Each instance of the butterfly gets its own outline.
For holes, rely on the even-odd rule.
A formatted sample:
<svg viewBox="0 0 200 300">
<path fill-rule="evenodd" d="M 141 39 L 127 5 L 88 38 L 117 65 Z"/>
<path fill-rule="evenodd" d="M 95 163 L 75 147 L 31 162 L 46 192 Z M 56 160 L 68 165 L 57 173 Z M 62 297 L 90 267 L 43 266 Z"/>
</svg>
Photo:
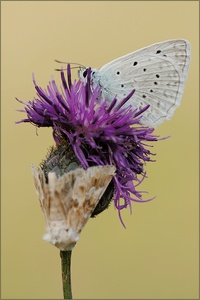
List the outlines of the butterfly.
<svg viewBox="0 0 200 300">
<path fill-rule="evenodd" d="M 156 43 L 118 58 L 106 64 L 99 69 L 91 69 L 91 81 L 93 85 L 101 87 L 101 97 L 110 102 L 116 97 L 118 101 L 127 96 L 135 88 L 135 92 L 126 104 L 131 106 L 135 109 L 141 109 L 147 105 L 151 105 L 143 114 L 140 123 L 149 126 L 154 127 L 171 118 L 175 110 L 180 104 L 189 69 L 191 53 L 189 41 L 182 39 L 175 39 Z M 88 68 L 81 68 L 78 73 L 80 80 L 85 82 L 87 77 Z"/>
</svg>

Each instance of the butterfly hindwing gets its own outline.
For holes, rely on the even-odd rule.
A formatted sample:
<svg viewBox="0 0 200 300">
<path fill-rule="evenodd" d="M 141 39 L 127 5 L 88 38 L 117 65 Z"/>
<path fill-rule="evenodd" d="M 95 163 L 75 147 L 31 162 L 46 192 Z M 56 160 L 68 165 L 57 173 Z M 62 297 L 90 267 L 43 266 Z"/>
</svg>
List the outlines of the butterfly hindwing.
<svg viewBox="0 0 200 300">
<path fill-rule="evenodd" d="M 183 92 L 185 81 L 186 80 L 190 61 L 190 45 L 188 41 L 180 39 L 177 40 L 170 40 L 154 44 L 126 55 L 112 61 L 97 70 L 94 79 L 94 83 L 102 87 L 103 96 L 110 101 L 117 95 L 117 99 L 119 100 L 123 98 L 134 89 L 136 90 L 134 94 L 127 104 L 127 105 L 131 105 L 135 108 L 141 108 L 150 103 L 150 107 L 144 114 L 140 123 L 154 127 L 160 124 L 166 119 L 170 119 L 173 114 L 175 109 L 179 106 Z"/>
</svg>

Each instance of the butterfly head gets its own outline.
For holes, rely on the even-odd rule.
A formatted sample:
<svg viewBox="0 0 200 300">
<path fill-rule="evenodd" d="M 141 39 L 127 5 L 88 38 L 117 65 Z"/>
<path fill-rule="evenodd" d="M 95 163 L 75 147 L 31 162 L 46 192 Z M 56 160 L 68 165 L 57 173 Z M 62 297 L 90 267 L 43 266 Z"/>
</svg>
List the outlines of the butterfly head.
<svg viewBox="0 0 200 300">
<path fill-rule="evenodd" d="M 88 69 L 90 68 L 85 67 L 87 68 L 80 68 L 78 71 L 78 75 L 81 81 L 86 82 L 87 75 L 88 73 Z"/>
<path fill-rule="evenodd" d="M 78 75 L 80 80 L 86 83 L 87 79 L 88 72 L 89 68 L 88 67 L 84 68 L 80 67 L 78 71 Z M 94 77 L 95 79 L 96 69 L 92 69 L 91 72 L 91 73 L 90 77 L 93 82 Z"/>
</svg>

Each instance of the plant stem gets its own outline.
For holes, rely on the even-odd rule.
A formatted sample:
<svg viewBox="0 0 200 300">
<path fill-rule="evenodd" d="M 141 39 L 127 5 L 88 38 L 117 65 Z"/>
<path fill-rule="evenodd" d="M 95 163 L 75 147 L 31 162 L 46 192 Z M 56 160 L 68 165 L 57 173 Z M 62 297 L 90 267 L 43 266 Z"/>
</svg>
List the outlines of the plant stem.
<svg viewBox="0 0 200 300">
<path fill-rule="evenodd" d="M 68 300 L 72 299 L 71 281 L 71 255 L 72 251 L 60 251 L 61 263 L 62 269 L 62 273 L 63 291 L 64 299 L 68 299 Z"/>
</svg>

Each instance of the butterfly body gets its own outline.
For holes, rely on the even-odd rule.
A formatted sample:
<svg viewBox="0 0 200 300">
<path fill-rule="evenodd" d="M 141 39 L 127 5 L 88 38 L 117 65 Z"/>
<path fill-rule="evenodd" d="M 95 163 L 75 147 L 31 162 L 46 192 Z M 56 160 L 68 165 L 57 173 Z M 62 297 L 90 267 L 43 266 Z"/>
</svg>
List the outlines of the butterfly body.
<svg viewBox="0 0 200 300">
<path fill-rule="evenodd" d="M 102 91 L 102 98 L 106 98 L 108 102 L 112 101 L 115 96 L 120 100 L 127 96 L 135 88 L 135 92 L 126 105 L 130 105 L 135 109 L 140 109 L 149 104 L 151 105 L 143 114 L 141 123 L 148 126 L 155 127 L 160 124 L 165 120 L 171 118 L 175 110 L 180 104 L 189 67 L 190 61 L 190 44 L 187 40 L 177 39 L 157 43 L 118 58 L 108 63 L 99 69 L 93 69 L 91 73 L 91 80 L 95 86 L 100 86 Z M 85 80 L 87 73 L 87 68 L 80 71 L 79 76 L 81 80 Z"/>
</svg>

